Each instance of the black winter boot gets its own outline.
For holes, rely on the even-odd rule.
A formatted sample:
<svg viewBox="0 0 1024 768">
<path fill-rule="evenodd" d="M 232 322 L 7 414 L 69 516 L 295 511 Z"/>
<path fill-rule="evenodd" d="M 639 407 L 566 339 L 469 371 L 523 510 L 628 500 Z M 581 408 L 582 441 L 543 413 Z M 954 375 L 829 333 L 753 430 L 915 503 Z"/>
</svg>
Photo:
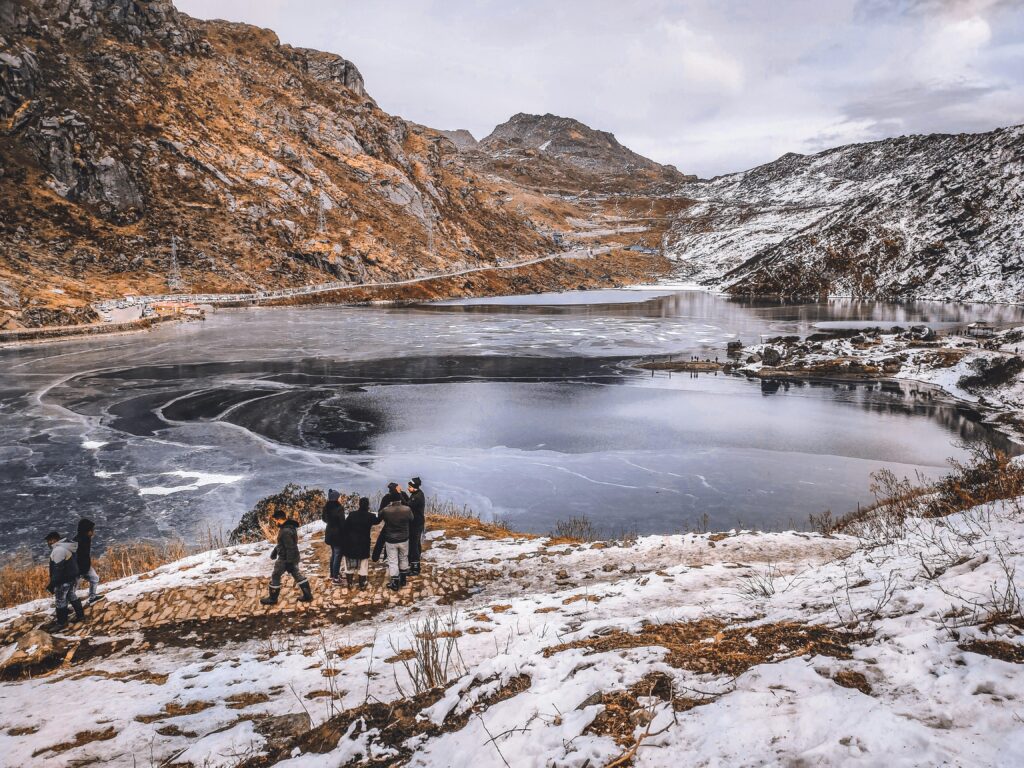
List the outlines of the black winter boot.
<svg viewBox="0 0 1024 768">
<path fill-rule="evenodd" d="M 56 622 L 54 626 L 56 631 L 62 630 L 67 626 L 70 610 L 66 607 L 56 609 Z"/>
<path fill-rule="evenodd" d="M 394 591 L 398 591 L 401 587 L 400 577 L 392 577 L 389 581 L 387 585 L 388 588 Z"/>
<path fill-rule="evenodd" d="M 410 575 L 415 576 L 421 576 L 421 570 L 420 561 L 410 563 Z"/>
<path fill-rule="evenodd" d="M 346 575 L 345 573 L 346 587 L 351 590 L 353 583 L 353 574 L 347 573 Z"/>
<path fill-rule="evenodd" d="M 409 571 L 401 571 L 399 579 L 400 579 L 400 586 L 405 588 L 409 574 Z"/>
<path fill-rule="evenodd" d="M 299 586 L 301 590 L 302 594 L 298 601 L 307 603 L 313 601 L 313 597 L 311 591 L 308 581 L 303 581 Z"/>
<path fill-rule="evenodd" d="M 70 602 L 71 607 L 74 609 L 75 617 L 75 621 L 81 621 L 85 619 L 85 614 L 82 602 L 76 599 L 76 600 Z"/>
<path fill-rule="evenodd" d="M 274 605 L 278 602 L 278 598 L 281 590 L 280 587 L 271 586 L 269 589 L 269 593 L 267 597 L 261 599 L 260 603 L 264 605 Z"/>
<path fill-rule="evenodd" d="M 360 590 L 364 590 L 367 588 L 367 584 L 368 578 L 365 576 L 360 576 L 358 584 Z"/>
</svg>

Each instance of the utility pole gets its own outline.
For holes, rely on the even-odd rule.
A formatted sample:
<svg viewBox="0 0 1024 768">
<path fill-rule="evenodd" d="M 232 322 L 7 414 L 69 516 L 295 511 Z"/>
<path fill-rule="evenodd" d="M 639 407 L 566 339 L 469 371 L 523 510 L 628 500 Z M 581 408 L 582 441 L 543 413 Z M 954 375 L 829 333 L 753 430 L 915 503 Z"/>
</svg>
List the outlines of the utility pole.
<svg viewBox="0 0 1024 768">
<path fill-rule="evenodd" d="M 176 235 L 171 235 L 170 265 L 168 279 L 168 288 L 173 292 L 181 291 L 184 287 L 178 263 L 176 246 L 177 240 Z"/>
</svg>

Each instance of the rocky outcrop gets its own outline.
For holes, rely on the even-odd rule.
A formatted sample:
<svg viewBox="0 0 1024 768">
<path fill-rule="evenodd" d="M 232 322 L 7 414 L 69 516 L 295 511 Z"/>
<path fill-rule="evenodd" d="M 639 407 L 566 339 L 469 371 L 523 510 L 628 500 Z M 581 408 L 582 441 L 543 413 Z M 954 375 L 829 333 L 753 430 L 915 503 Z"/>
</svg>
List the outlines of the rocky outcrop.
<svg viewBox="0 0 1024 768">
<path fill-rule="evenodd" d="M 477 148 L 479 144 L 478 140 L 473 136 L 471 132 L 465 129 L 458 129 L 456 130 L 438 130 L 437 132 L 449 140 L 461 151 Z"/>
<path fill-rule="evenodd" d="M 672 187 L 695 177 L 684 176 L 673 166 L 659 164 L 621 145 L 613 134 L 593 129 L 577 120 L 550 114 L 538 115 L 519 113 L 497 127 L 466 156 L 480 169 L 541 189 L 561 188 L 571 190 L 595 189 L 620 191 L 659 188 L 667 192 Z"/>
<path fill-rule="evenodd" d="M 1024 220 L 1019 211 L 1024 199 L 1024 125 L 980 134 L 913 136 L 842 147 L 809 156 L 787 154 L 776 161 L 745 172 L 682 186 L 680 192 L 698 201 L 674 219 L 667 238 L 667 251 L 684 271 L 707 283 L 723 283 L 731 292 L 789 296 L 850 295 L 854 297 L 1018 301 L 1024 286 Z"/>
<path fill-rule="evenodd" d="M 292 48 L 288 46 L 283 46 L 283 50 L 299 65 L 302 70 L 318 81 L 338 83 L 360 97 L 367 97 L 362 75 L 353 63 L 337 55 L 306 48 Z"/>
</svg>

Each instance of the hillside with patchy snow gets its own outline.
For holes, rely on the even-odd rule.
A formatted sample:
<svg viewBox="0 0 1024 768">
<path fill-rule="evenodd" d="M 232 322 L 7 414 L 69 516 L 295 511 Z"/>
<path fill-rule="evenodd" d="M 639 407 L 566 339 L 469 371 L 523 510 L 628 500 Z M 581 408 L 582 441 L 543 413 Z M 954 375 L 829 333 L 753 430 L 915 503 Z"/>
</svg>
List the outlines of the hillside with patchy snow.
<svg viewBox="0 0 1024 768">
<path fill-rule="evenodd" d="M 952 300 L 1019 302 L 1024 284 L 1024 125 L 980 134 L 911 136 L 836 148 L 810 156 L 788 154 L 773 162 L 744 172 L 685 185 L 678 191 L 698 201 L 674 219 L 665 246 L 683 272 L 706 284 L 720 284 L 733 293 L 793 296 L 842 295 L 876 298 L 930 298 Z"/>
</svg>

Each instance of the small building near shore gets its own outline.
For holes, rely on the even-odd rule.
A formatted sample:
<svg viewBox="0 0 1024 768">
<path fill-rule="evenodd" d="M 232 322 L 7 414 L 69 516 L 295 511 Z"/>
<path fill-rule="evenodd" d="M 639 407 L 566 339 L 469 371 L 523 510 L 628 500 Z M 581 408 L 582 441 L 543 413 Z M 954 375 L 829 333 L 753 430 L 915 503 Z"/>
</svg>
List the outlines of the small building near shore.
<svg viewBox="0 0 1024 768">
<path fill-rule="evenodd" d="M 204 310 L 198 305 L 193 303 L 177 302 L 158 302 L 149 305 L 148 307 L 154 315 L 162 317 L 173 316 L 201 317 L 204 316 Z"/>
<path fill-rule="evenodd" d="M 968 325 L 966 329 L 966 335 L 976 338 L 988 338 L 994 336 L 997 330 L 990 324 L 982 322 L 975 322 Z"/>
</svg>

